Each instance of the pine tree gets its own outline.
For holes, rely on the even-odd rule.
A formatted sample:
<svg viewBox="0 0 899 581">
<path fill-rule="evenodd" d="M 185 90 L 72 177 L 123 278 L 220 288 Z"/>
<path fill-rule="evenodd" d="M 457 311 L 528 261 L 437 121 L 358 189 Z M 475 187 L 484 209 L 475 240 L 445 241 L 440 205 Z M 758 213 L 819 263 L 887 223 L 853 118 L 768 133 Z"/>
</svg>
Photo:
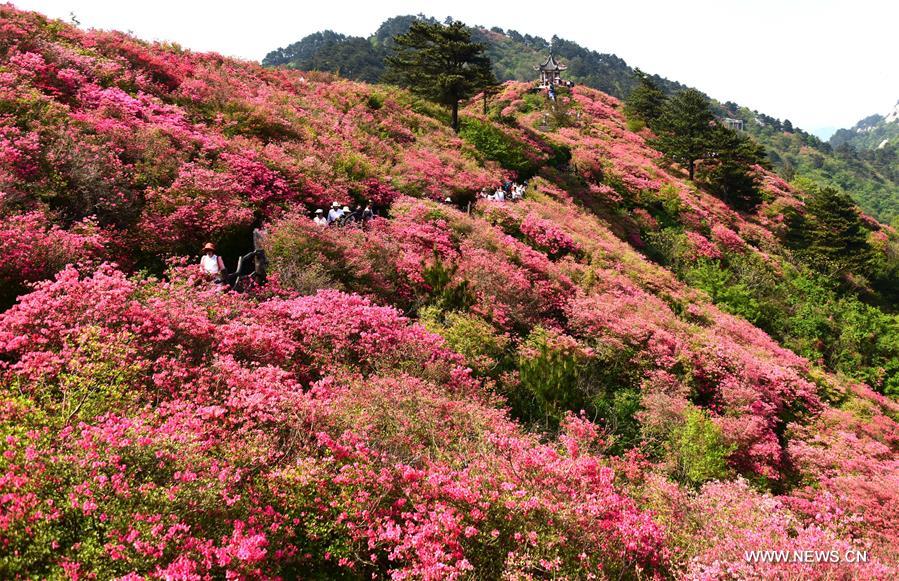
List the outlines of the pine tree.
<svg viewBox="0 0 899 581">
<path fill-rule="evenodd" d="M 700 169 L 701 176 L 708 184 L 713 193 L 738 210 L 751 211 L 762 201 L 756 174 L 752 169 L 753 165 L 763 163 L 765 158 L 764 149 L 746 135 L 719 125 L 715 125 L 709 135 L 709 144 L 710 157 L 702 165 Z"/>
<path fill-rule="evenodd" d="M 655 120 L 659 118 L 666 100 L 666 96 L 646 73 L 637 68 L 634 73 L 638 81 L 637 86 L 630 92 L 625 103 L 625 111 L 629 118 L 636 118 L 651 126 Z"/>
<path fill-rule="evenodd" d="M 832 187 L 814 188 L 807 203 L 807 217 L 806 222 L 808 246 L 806 251 L 811 263 L 820 270 L 829 271 L 830 275 L 848 272 L 866 274 L 870 267 L 873 255 L 870 247 L 867 242 L 867 233 L 857 208 L 848 195 Z"/>
<path fill-rule="evenodd" d="M 394 37 L 394 52 L 385 59 L 388 67 L 384 80 L 395 82 L 410 89 L 413 93 L 451 108 L 453 130 L 459 132 L 458 116 L 459 101 L 470 98 L 483 89 L 495 85 L 496 81 L 492 73 L 490 60 L 485 53 L 485 47 L 479 43 L 472 42 L 470 32 L 463 23 L 457 21 L 447 25 L 416 20 L 412 23 L 408 32 Z"/>
<path fill-rule="evenodd" d="M 666 102 L 658 119 L 652 127 L 658 137 L 652 144 L 670 160 L 685 165 L 688 170 L 690 181 L 694 180 L 697 161 L 709 155 L 713 116 L 708 99 L 704 94 L 694 89 L 687 89 L 676 94 Z"/>
</svg>

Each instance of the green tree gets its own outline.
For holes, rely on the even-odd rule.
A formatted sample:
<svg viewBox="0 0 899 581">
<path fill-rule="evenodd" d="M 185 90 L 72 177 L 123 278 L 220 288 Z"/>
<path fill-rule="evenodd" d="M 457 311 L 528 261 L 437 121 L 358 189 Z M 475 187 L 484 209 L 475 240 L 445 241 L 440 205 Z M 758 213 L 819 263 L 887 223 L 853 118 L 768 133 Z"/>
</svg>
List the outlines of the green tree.
<svg viewBox="0 0 899 581">
<path fill-rule="evenodd" d="M 651 126 L 661 115 L 666 100 L 666 96 L 649 75 L 637 68 L 634 73 L 638 83 L 629 94 L 625 103 L 625 111 L 628 117 L 638 119 Z"/>
<path fill-rule="evenodd" d="M 713 116 L 708 99 L 703 93 L 694 89 L 687 89 L 676 94 L 666 102 L 659 117 L 652 128 L 658 136 L 653 145 L 670 160 L 685 165 L 688 170 L 690 181 L 694 180 L 697 161 L 709 155 Z"/>
<path fill-rule="evenodd" d="M 762 201 L 756 175 L 751 166 L 764 162 L 765 156 L 764 149 L 746 135 L 716 124 L 709 133 L 709 159 L 703 163 L 700 169 L 702 176 L 708 183 L 713 193 L 735 208 L 744 211 L 751 211 Z"/>
<path fill-rule="evenodd" d="M 867 242 L 867 233 L 857 208 L 849 196 L 833 187 L 812 188 L 811 194 L 807 202 L 807 217 L 805 221 L 808 244 L 806 251 L 812 265 L 832 275 L 848 272 L 866 274 L 872 262 L 872 251 Z"/>
<path fill-rule="evenodd" d="M 459 102 L 496 83 L 484 45 L 472 41 L 470 32 L 463 23 L 457 21 L 446 25 L 415 20 L 407 33 L 395 36 L 393 53 L 386 59 L 388 68 L 384 79 L 409 88 L 415 94 L 451 108 L 453 130 L 459 132 L 458 114 Z"/>
</svg>

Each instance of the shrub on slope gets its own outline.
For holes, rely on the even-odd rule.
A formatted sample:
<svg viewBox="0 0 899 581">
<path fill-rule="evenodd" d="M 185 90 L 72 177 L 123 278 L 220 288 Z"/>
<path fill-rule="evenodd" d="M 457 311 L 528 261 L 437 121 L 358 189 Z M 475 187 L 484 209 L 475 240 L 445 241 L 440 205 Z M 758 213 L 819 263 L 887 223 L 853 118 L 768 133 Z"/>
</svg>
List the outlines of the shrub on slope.
<svg viewBox="0 0 899 581">
<path fill-rule="evenodd" d="M 570 447 L 541 444 L 512 424 L 440 339 L 391 310 L 358 297 L 329 290 L 304 298 L 274 298 L 259 304 L 195 287 L 188 281 L 135 283 L 108 267 L 87 278 L 69 268 L 0 317 L 0 370 L 6 387 L 3 409 L 1 570 L 4 576 L 74 574 L 172 576 L 237 574 L 268 577 L 343 571 L 435 578 L 455 577 L 473 569 L 488 576 L 548 570 L 562 575 L 589 571 L 605 575 L 654 569 L 665 564 L 664 531 L 614 485 L 614 471 L 599 457 L 576 449 L 578 422 L 573 423 Z"/>
</svg>

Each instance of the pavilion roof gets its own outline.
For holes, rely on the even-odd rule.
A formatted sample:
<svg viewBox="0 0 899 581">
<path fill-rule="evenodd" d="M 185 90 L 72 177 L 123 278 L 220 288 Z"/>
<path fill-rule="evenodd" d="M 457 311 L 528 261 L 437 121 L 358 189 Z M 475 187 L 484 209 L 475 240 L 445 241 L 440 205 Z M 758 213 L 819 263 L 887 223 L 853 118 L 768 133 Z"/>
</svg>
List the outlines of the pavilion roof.
<svg viewBox="0 0 899 581">
<path fill-rule="evenodd" d="M 545 71 L 566 70 L 567 66 L 557 62 L 552 51 L 551 50 L 545 62 L 534 69 Z"/>
</svg>

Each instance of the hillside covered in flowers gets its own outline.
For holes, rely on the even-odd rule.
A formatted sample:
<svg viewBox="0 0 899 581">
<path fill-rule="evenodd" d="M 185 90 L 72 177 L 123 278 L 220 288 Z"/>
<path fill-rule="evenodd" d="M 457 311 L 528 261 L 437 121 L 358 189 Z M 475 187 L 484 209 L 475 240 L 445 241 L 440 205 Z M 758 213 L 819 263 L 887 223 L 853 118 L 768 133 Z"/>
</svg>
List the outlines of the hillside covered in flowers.
<svg viewBox="0 0 899 581">
<path fill-rule="evenodd" d="M 830 286 L 797 260 L 784 243 L 789 215 L 804 212 L 804 193 L 757 166 L 765 200 L 754 212 L 739 212 L 695 185 L 647 144 L 649 130 L 630 132 L 618 100 L 579 85 L 561 92 L 555 107 L 524 83 L 506 83 L 484 111 L 479 97 L 465 108 L 458 136 L 446 126 L 447 112 L 400 89 L 275 69 L 108 32 L 88 32 L 5 5 L 0 14 L 0 578 L 141 579 L 283 578 L 510 579 L 579 578 L 750 578 L 891 579 L 899 574 L 899 389 L 895 317 L 864 297 L 865 281 Z M 230 265 L 252 246 L 252 229 L 262 228 L 271 265 L 269 283 L 249 293 L 225 292 L 201 278 L 196 255 L 211 240 Z M 370 201 L 380 214 L 363 227 L 314 224 L 314 209 Z M 753 563 L 744 554 L 756 550 L 837 551 L 840 563 Z M 884 265 L 898 255 L 896 232 L 867 218 L 869 241 Z M 474 194 L 509 179 L 529 182 L 523 201 L 479 200 Z"/>
</svg>

